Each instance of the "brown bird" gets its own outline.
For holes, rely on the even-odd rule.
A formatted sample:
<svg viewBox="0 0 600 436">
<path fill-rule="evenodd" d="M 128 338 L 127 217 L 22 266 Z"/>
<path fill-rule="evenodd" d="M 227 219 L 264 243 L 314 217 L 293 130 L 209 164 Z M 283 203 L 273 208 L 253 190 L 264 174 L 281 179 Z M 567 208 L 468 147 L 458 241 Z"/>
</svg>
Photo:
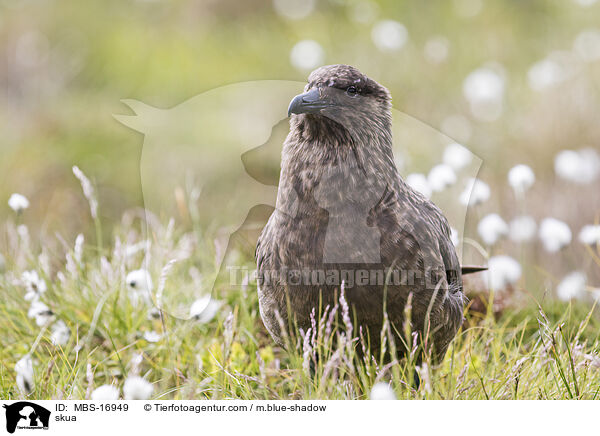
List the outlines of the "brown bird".
<svg viewBox="0 0 600 436">
<path fill-rule="evenodd" d="M 440 362 L 463 320 L 464 297 L 460 264 L 450 237 L 450 226 L 439 208 L 404 182 L 395 166 L 392 150 L 391 115 L 391 97 L 388 90 L 353 67 L 344 64 L 320 67 L 310 74 L 305 92 L 292 99 L 289 107 L 290 131 L 284 143 L 276 209 L 271 216 L 258 241 L 256 251 L 259 282 L 258 292 L 261 316 L 267 329 L 278 344 L 285 345 L 283 328 L 292 320 L 305 331 L 311 326 L 310 311 L 337 304 L 342 283 L 355 322 L 366 333 L 371 353 L 378 357 L 385 309 L 394 333 L 403 331 L 406 304 L 411 294 L 411 327 L 429 347 L 434 363 Z"/>
</svg>

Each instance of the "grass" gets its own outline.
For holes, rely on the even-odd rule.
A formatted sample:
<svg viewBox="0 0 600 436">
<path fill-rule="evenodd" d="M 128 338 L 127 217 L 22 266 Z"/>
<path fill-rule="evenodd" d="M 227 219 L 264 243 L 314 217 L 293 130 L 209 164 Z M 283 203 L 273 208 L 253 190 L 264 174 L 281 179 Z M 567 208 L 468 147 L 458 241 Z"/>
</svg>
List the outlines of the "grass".
<svg viewBox="0 0 600 436">
<path fill-rule="evenodd" d="M 126 273 L 144 264 L 158 283 L 155 295 L 176 296 L 186 283 L 186 271 L 199 288 L 202 275 L 214 270 L 199 232 L 177 231 L 172 222 L 164 226 L 156 220 L 133 219 L 144 214 L 134 213 L 124 217 L 122 226 L 114 230 L 111 246 L 87 243 L 80 249 L 63 242 L 61 249 L 49 250 L 52 244 L 42 241 L 39 253 L 22 231 L 8 224 L 5 231 L 10 244 L 5 271 L 0 277 L 0 322 L 1 338 L 0 398 L 15 399 L 25 395 L 16 388 L 14 365 L 23 356 L 30 352 L 34 363 L 34 387 L 28 398 L 42 399 L 89 398 L 91 391 L 102 384 L 112 384 L 120 388 L 129 375 L 141 375 L 153 384 L 155 399 L 367 399 L 374 383 L 388 382 L 400 399 L 596 399 L 600 388 L 599 320 L 596 308 L 546 301 L 543 308 L 530 298 L 530 304 L 493 314 L 491 301 L 487 303 L 487 314 L 466 310 L 466 321 L 438 369 L 425 364 L 415 369 L 418 348 L 408 332 L 406 339 L 412 351 L 408 357 L 387 364 L 361 358 L 357 351 L 362 345 L 359 331 L 350 322 L 343 298 L 335 309 L 340 318 L 316 313 L 313 328 L 289 339 L 288 351 L 276 347 L 263 326 L 259 315 L 256 288 L 252 282 L 231 291 L 222 278 L 217 281 L 213 298 L 223 303 L 215 317 L 207 322 L 181 319 L 164 312 L 161 317 L 150 317 L 152 305 L 133 300 L 125 281 Z M 30 303 L 24 300 L 25 289 L 19 278 L 24 270 L 37 270 L 49 286 L 41 298 L 55 314 L 54 320 L 64 320 L 72 334 L 63 346 L 51 343 L 52 322 L 42 328 L 26 315 Z M 131 249 L 142 237 L 146 224 L 153 243 L 140 249 Z M 395 344 L 388 329 L 382 332 L 391 355 L 400 344 Z M 152 331 L 161 335 L 157 342 L 149 342 L 143 334 Z M 419 372 L 422 382 L 417 390 L 412 385 L 414 370 Z M 240 256 L 240 263 L 251 266 L 253 259 Z M 192 243 L 193 250 L 181 250 Z"/>
</svg>

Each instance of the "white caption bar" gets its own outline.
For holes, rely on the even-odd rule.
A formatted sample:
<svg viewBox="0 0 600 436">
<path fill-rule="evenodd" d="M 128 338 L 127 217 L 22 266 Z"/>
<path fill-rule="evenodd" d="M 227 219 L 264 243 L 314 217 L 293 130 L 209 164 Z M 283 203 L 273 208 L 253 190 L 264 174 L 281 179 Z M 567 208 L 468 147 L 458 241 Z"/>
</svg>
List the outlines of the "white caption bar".
<svg viewBox="0 0 600 436">
<path fill-rule="evenodd" d="M 211 434 L 221 433 L 236 435 L 276 435 L 339 434 L 343 435 L 402 434 L 467 434 L 480 433 L 506 436 L 506 431 L 516 431 L 520 434 L 573 434 L 584 431 L 593 434 L 597 429 L 597 402 L 539 401 L 510 402 L 506 401 L 473 402 L 437 401 L 213 401 L 120 401 L 108 402 L 86 401 L 17 401 L 0 401 L 3 407 L 0 434 L 36 435 L 35 430 L 44 429 L 43 435 L 119 435 L 134 432 L 138 435 Z"/>
</svg>

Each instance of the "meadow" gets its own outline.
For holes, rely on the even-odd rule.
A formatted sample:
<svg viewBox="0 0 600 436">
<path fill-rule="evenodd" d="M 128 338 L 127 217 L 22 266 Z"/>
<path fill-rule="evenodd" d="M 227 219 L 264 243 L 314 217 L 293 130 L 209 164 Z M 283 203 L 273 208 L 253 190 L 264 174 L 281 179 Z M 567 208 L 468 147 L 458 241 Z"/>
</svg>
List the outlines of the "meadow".
<svg viewBox="0 0 600 436">
<path fill-rule="evenodd" d="M 65 1 L 59 6 L 7 1 L 0 3 L 0 50 L 8 67 L 1 71 L 0 138 L 0 393 L 1 399 L 149 399 L 597 399 L 600 386 L 600 197 L 600 128 L 596 120 L 600 102 L 600 4 L 591 0 L 514 2 L 457 0 L 420 5 L 389 1 L 307 1 L 300 7 L 291 1 L 217 2 L 180 0 L 175 2 Z M 351 321 L 345 300 L 315 317 L 312 329 L 289 337 L 287 350 L 275 345 L 261 322 L 253 277 L 233 283 L 221 264 L 227 250 L 227 262 L 245 271 L 254 270 L 253 242 L 269 209 L 260 210 L 237 246 L 227 248 L 214 201 L 238 186 L 226 164 L 231 149 L 205 164 L 224 189 L 208 200 L 200 200 L 200 187 L 146 171 L 162 166 L 161 154 L 147 167 L 148 141 L 114 119 L 132 114 L 121 102 L 138 100 L 160 108 L 172 108 L 207 91 L 242 82 L 273 79 L 302 84 L 313 67 L 332 63 L 351 63 L 390 89 L 394 106 L 396 164 L 408 183 L 438 204 L 449 217 L 463 264 L 487 265 L 489 271 L 465 277 L 466 319 L 440 367 L 417 363 L 418 345 L 405 327 L 404 345 L 413 352 L 392 362 L 363 358 L 361 332 Z M 268 142 L 280 144 L 287 131 L 287 121 L 280 121 Z M 388 325 L 381 334 L 391 355 L 403 344 L 395 344 Z M 259 170 L 277 174 L 278 150 L 268 148 L 271 166 Z M 162 189 L 149 198 L 148 179 Z M 215 139 L 221 132 L 216 128 L 201 132 Z M 180 124 L 193 124 L 193 118 L 180 118 Z M 416 371 L 422 383 L 412 383 Z M 224 206 L 236 209 L 234 199 Z"/>
<path fill-rule="evenodd" d="M 600 365 L 597 309 L 577 299 L 567 303 L 547 299 L 538 303 L 533 296 L 518 299 L 521 305 L 494 301 L 494 292 L 472 296 L 480 307 L 467 309 L 465 324 L 452 344 L 442 365 L 436 369 L 424 362 L 416 367 L 418 344 L 407 326 L 405 340 L 412 353 L 392 362 L 361 357 L 357 347 L 365 347 L 361 332 L 352 325 L 347 304 L 342 295 L 338 305 L 315 317 L 312 329 L 289 338 L 287 351 L 274 346 L 259 317 L 255 283 L 242 283 L 235 292 L 228 281 L 217 282 L 211 299 L 192 304 L 185 320 L 156 308 L 157 299 L 170 290 L 177 292 L 185 274 L 175 268 L 178 261 L 207 265 L 201 248 L 207 245 L 197 233 L 178 230 L 172 220 L 164 225 L 142 213 L 131 211 L 114 231 L 109 247 L 87 242 L 81 234 L 70 247 L 63 239 L 63 260 L 43 248 L 37 252 L 24 225 L 10 226 L 5 230 L 12 240 L 2 279 L 2 300 L 3 362 L 0 375 L 2 398 L 12 398 L 175 399 L 363 399 L 367 398 L 434 399 L 596 399 L 600 385 Z M 395 356 L 397 347 L 388 324 L 381 333 L 387 350 Z M 80 173 L 94 211 L 95 194 L 86 177 Z M 169 241 L 161 245 L 148 243 L 142 238 L 147 228 L 156 240 Z M 202 277 L 193 265 L 187 273 L 202 288 Z M 416 390 L 411 378 L 416 370 L 422 382 Z M 503 269 L 494 276 L 509 281 Z M 150 272 L 136 269 L 139 265 L 150 266 Z M 239 259 L 245 262 L 251 268 L 253 258 Z M 37 269 L 15 273 L 33 265 Z M 13 367 L 6 362 L 19 357 Z M 156 288 L 152 276 L 159 279 Z"/>
</svg>

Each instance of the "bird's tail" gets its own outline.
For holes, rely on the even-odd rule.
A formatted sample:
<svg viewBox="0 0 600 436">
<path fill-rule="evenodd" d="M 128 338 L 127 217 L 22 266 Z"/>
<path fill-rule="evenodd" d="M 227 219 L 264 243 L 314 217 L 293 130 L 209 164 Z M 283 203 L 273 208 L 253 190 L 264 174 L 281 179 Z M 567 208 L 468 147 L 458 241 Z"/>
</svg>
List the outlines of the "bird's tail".
<svg viewBox="0 0 600 436">
<path fill-rule="evenodd" d="M 475 273 L 487 270 L 488 268 L 484 266 L 464 265 L 461 268 L 462 275 L 472 274 Z"/>
</svg>

